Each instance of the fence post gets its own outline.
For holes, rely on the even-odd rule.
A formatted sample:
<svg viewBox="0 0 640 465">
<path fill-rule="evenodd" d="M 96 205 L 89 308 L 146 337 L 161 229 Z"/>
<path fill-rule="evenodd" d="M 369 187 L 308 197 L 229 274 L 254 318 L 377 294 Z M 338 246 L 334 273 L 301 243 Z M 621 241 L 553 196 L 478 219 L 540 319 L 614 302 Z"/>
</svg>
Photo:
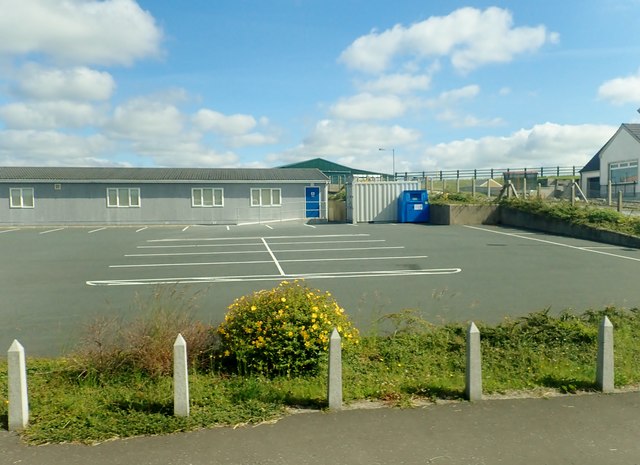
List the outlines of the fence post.
<svg viewBox="0 0 640 465">
<path fill-rule="evenodd" d="M 575 186 L 575 181 L 571 186 L 571 206 L 574 206 L 575 204 L 576 191 Z"/>
<path fill-rule="evenodd" d="M 617 210 L 618 212 L 622 212 L 623 200 L 623 193 L 621 189 L 620 191 L 618 191 Z"/>
<path fill-rule="evenodd" d="M 613 332 L 613 326 L 607 316 L 605 316 L 599 328 L 596 379 L 596 384 L 598 389 L 605 393 L 613 392 L 614 388 L 614 355 Z"/>
<path fill-rule="evenodd" d="M 480 333 L 476 325 L 472 322 L 469 326 L 467 334 L 466 369 L 466 377 L 465 398 L 470 401 L 482 400 L 482 377 L 481 358 Z"/>
<path fill-rule="evenodd" d="M 459 193 L 460 191 L 460 180 L 459 176 L 456 180 L 456 192 Z"/>
<path fill-rule="evenodd" d="M 476 181 L 475 176 L 472 180 L 472 197 L 475 198 L 476 194 Z"/>
<path fill-rule="evenodd" d="M 16 340 L 14 340 L 8 351 L 8 398 L 9 402 L 8 415 L 8 427 L 9 431 L 19 431 L 27 428 L 29 420 L 29 411 L 26 370 L 25 351 L 23 346 Z"/>
<path fill-rule="evenodd" d="M 188 373 L 187 350 L 187 345 L 182 335 L 178 334 L 174 344 L 174 370 L 173 374 L 174 388 L 174 416 L 189 417 L 189 392 Z"/>
<path fill-rule="evenodd" d="M 612 184 L 611 180 L 609 180 L 607 185 L 607 189 L 608 205 L 611 206 L 612 204 Z"/>
<path fill-rule="evenodd" d="M 527 197 L 527 184 L 526 175 L 526 171 L 525 169 L 525 174 L 523 180 L 523 199 L 526 199 Z"/>
<path fill-rule="evenodd" d="M 538 183 L 537 186 L 537 199 L 539 200 L 541 197 L 541 183 Z"/>
<path fill-rule="evenodd" d="M 327 393 L 329 410 L 340 410 L 342 407 L 342 372 L 341 349 L 341 338 L 336 328 L 334 328 L 330 337 L 329 350 L 328 384 Z"/>
</svg>

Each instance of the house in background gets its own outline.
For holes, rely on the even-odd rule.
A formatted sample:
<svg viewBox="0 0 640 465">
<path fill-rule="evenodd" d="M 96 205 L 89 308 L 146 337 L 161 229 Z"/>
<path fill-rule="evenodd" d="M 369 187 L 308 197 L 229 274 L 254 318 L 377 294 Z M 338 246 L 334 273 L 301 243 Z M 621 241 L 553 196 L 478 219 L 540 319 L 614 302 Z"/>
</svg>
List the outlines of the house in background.
<svg viewBox="0 0 640 465">
<path fill-rule="evenodd" d="M 622 192 L 624 197 L 640 197 L 640 189 L 638 189 L 638 164 L 640 160 L 640 124 L 622 124 L 616 132 L 580 171 L 580 186 L 588 197 L 606 197 L 609 181 L 611 181 L 612 195 Z"/>
<path fill-rule="evenodd" d="M 167 168 L 39 167 L 0 167 L 0 225 L 74 224 L 233 224 L 313 218 L 327 219 L 327 203 L 329 179 L 317 169 L 223 169 Z"/>
<path fill-rule="evenodd" d="M 327 176 L 330 180 L 330 192 L 338 192 L 348 181 L 351 177 L 367 178 L 384 181 L 388 181 L 393 180 L 393 176 L 388 174 L 352 168 L 336 163 L 320 158 L 315 158 L 282 166 L 278 168 L 287 169 L 314 168 L 319 170 Z"/>
</svg>

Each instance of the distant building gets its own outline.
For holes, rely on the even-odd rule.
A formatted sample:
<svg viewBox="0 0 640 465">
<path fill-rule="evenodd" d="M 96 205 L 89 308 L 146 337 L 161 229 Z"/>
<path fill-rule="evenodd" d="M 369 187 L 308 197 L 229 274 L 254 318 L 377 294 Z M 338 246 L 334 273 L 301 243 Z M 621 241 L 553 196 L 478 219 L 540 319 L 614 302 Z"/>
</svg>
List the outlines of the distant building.
<svg viewBox="0 0 640 465">
<path fill-rule="evenodd" d="M 612 188 L 612 194 L 617 195 L 617 192 L 623 192 L 624 197 L 640 197 L 640 191 L 638 187 L 638 164 L 640 160 L 640 124 L 622 124 L 616 132 L 580 171 L 580 184 L 583 191 L 590 197 L 603 197 L 607 195 L 608 184 L 611 180 Z"/>
<path fill-rule="evenodd" d="M 320 158 L 311 159 L 278 167 L 286 169 L 314 168 L 319 170 L 329 178 L 332 186 L 332 190 L 336 190 L 341 186 L 347 183 L 350 177 L 356 177 L 371 178 L 377 180 L 393 180 L 393 176 L 388 174 L 371 171 L 352 168 L 336 163 Z"/>
<path fill-rule="evenodd" d="M 0 224 L 9 225 L 66 224 L 231 224 L 313 218 L 327 218 L 328 178 L 319 169 L 224 169 L 168 168 L 44 167 L 0 167 Z"/>
</svg>

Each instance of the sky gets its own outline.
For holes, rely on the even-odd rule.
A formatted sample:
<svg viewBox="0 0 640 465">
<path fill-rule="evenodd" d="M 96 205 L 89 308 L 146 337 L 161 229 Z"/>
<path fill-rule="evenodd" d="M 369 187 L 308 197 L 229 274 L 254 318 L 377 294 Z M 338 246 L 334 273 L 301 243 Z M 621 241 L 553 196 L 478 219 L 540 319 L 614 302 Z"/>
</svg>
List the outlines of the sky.
<svg viewBox="0 0 640 465">
<path fill-rule="evenodd" d="M 387 173 L 447 169 L 583 166 L 623 124 L 640 122 L 640 0 L 488 1 L 424 0 L 89 0 L 0 0 L 0 166 L 274 167 L 318 157 L 353 167 Z"/>
</svg>

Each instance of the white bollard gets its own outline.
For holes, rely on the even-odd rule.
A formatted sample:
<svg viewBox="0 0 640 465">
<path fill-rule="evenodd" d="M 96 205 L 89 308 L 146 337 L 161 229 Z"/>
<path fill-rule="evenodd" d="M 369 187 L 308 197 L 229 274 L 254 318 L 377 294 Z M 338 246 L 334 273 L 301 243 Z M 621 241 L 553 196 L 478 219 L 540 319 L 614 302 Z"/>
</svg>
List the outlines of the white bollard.
<svg viewBox="0 0 640 465">
<path fill-rule="evenodd" d="M 466 377 L 465 398 L 470 401 L 482 400 L 482 379 L 481 356 L 480 333 L 476 325 L 472 322 L 469 326 L 467 334 L 466 372 Z"/>
<path fill-rule="evenodd" d="M 614 391 L 614 354 L 613 331 L 613 326 L 609 319 L 605 316 L 599 328 L 596 379 L 596 384 L 599 390 L 605 393 L 609 393 Z"/>
<path fill-rule="evenodd" d="M 174 415 L 184 417 L 189 416 L 189 392 L 188 373 L 187 350 L 187 343 L 179 333 L 174 344 L 174 373 L 173 377 L 174 385 Z"/>
<path fill-rule="evenodd" d="M 16 340 L 14 340 L 8 351 L 8 396 L 9 400 L 8 419 L 8 427 L 9 431 L 20 431 L 27 427 L 29 420 L 29 411 L 26 370 L 25 351 L 22 345 Z"/>
<path fill-rule="evenodd" d="M 329 350 L 328 383 L 328 391 L 327 393 L 329 409 L 334 410 L 340 410 L 342 407 L 343 396 L 342 389 L 342 372 L 341 349 L 341 338 L 336 328 L 334 328 L 330 337 Z"/>
</svg>

